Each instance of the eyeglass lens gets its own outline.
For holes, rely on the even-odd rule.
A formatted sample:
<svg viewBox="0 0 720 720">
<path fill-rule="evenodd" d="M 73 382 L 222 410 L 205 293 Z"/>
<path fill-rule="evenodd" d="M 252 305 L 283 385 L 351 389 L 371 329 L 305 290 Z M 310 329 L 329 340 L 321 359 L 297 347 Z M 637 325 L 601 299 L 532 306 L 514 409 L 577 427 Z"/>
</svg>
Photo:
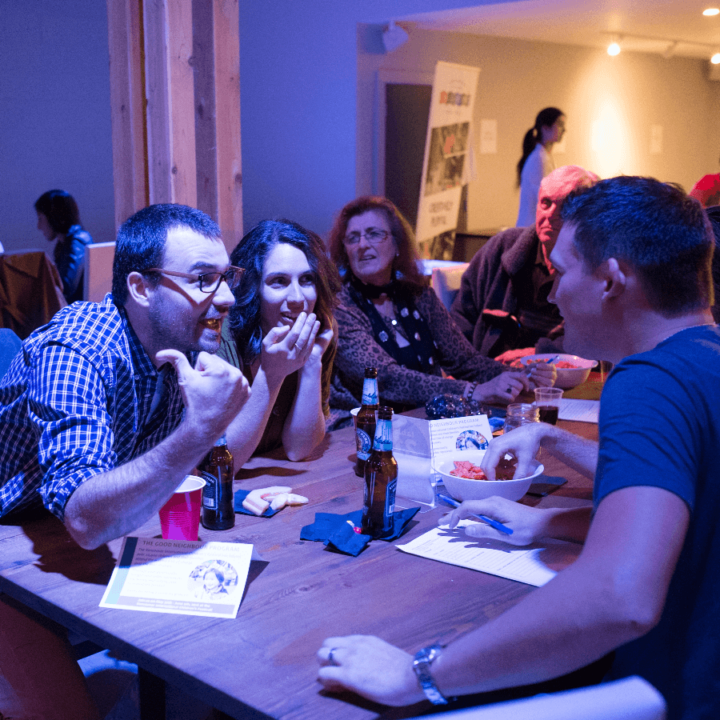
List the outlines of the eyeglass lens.
<svg viewBox="0 0 720 720">
<path fill-rule="evenodd" d="M 348 234 L 345 239 L 346 244 L 354 245 L 359 243 L 361 238 L 363 235 L 370 244 L 377 244 L 382 242 L 391 234 L 387 231 L 376 228 L 369 228 L 362 232 L 353 232 Z"/>
<path fill-rule="evenodd" d="M 224 273 L 206 273 L 199 276 L 200 280 L 200 291 L 208 293 L 215 292 L 219 287 L 220 283 L 224 279 L 231 290 L 235 289 L 239 284 L 242 274 L 242 270 L 235 268 L 230 268 Z"/>
</svg>

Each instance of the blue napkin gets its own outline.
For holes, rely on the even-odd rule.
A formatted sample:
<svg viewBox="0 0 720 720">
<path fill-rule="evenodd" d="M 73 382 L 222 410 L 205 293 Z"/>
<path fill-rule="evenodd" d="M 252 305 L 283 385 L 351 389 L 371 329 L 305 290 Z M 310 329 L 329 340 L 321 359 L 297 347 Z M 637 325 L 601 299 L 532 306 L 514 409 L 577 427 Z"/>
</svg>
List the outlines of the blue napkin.
<svg viewBox="0 0 720 720">
<path fill-rule="evenodd" d="M 245 490 L 237 490 L 234 495 L 234 507 L 235 511 L 244 514 L 257 517 L 257 515 L 243 507 L 242 503 L 249 493 L 251 491 Z M 262 514 L 260 517 L 271 517 L 277 513 L 281 508 L 277 510 L 272 510 L 269 506 Z"/>
<path fill-rule="evenodd" d="M 356 557 L 367 545 L 372 538 L 368 535 L 357 532 L 355 528 L 360 529 L 362 520 L 362 509 L 343 515 L 327 513 L 316 513 L 314 523 L 301 528 L 300 540 L 320 541 L 330 548 Z M 387 541 L 393 540 L 401 536 L 414 516 L 421 509 L 417 507 L 394 512 L 392 518 L 392 528 L 388 535 L 379 539 Z"/>
</svg>

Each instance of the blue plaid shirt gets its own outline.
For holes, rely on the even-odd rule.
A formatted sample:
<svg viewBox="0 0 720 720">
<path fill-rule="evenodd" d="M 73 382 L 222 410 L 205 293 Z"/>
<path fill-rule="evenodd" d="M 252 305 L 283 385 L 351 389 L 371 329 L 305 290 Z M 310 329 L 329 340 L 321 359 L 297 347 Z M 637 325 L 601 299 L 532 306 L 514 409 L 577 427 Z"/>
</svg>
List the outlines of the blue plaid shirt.
<svg viewBox="0 0 720 720">
<path fill-rule="evenodd" d="M 131 327 L 124 311 L 116 306 L 109 293 L 102 303 L 75 303 L 57 313 L 50 322 L 28 337 L 0 383 L 0 516 L 41 501 L 52 512 L 63 520 L 66 503 L 73 491 L 88 478 L 124 464 L 155 446 L 172 432 L 180 422 L 183 406 L 175 372 L 170 372 L 166 380 L 166 393 L 158 412 L 147 422 L 159 374 Z"/>
</svg>

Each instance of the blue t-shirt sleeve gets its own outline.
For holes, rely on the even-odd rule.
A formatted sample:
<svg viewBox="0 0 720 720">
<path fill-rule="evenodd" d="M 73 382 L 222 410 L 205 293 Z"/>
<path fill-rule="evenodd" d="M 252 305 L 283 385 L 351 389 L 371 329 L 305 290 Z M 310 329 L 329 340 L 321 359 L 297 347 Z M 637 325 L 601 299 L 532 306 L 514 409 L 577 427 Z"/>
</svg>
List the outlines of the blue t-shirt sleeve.
<svg viewBox="0 0 720 720">
<path fill-rule="evenodd" d="M 617 367 L 608 380 L 602 396 L 599 424 L 600 434 L 599 456 L 594 488 L 594 500 L 596 508 L 602 499 L 615 490 L 635 486 L 651 486 L 663 488 L 677 495 L 693 510 L 695 499 L 695 483 L 699 473 L 698 462 L 701 457 L 699 421 L 703 414 L 695 405 L 702 399 L 694 396 L 679 376 L 671 373 L 660 363 L 638 359 L 624 361 Z"/>
</svg>

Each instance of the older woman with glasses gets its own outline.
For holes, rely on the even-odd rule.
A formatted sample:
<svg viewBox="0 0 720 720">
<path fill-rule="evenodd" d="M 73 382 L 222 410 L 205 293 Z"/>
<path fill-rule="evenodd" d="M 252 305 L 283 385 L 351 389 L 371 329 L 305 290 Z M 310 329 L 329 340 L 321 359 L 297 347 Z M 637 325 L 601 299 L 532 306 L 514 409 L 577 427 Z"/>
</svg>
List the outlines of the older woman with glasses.
<svg viewBox="0 0 720 720">
<path fill-rule="evenodd" d="M 252 387 L 251 395 L 228 430 L 228 440 L 238 469 L 254 452 L 261 453 L 283 446 L 289 460 L 299 460 L 307 456 L 324 437 L 334 352 L 333 310 L 340 284 L 336 271 L 326 254 L 324 244 L 318 236 L 294 223 L 286 221 L 262 221 L 243 238 L 230 256 L 231 263 L 244 269 L 241 279 L 233 290 L 236 302 L 224 327 L 219 355 L 243 371 Z"/>
<path fill-rule="evenodd" d="M 553 385 L 555 368 L 535 368 L 530 378 L 521 373 L 507 371 L 505 366 L 477 353 L 455 325 L 444 307 L 418 270 L 418 256 L 412 229 L 393 203 L 382 197 L 362 197 L 344 206 L 330 234 L 330 255 L 343 277 L 343 286 L 339 295 L 340 305 L 335 312 L 339 335 L 330 400 L 334 427 L 340 427 L 352 408 L 360 405 L 365 367 L 377 367 L 381 401 L 400 411 L 419 406 L 438 394 L 449 393 L 484 402 L 508 404 L 521 392 L 537 385 Z"/>
</svg>

